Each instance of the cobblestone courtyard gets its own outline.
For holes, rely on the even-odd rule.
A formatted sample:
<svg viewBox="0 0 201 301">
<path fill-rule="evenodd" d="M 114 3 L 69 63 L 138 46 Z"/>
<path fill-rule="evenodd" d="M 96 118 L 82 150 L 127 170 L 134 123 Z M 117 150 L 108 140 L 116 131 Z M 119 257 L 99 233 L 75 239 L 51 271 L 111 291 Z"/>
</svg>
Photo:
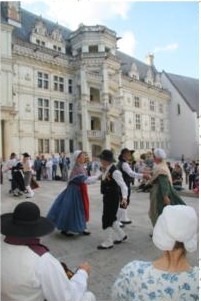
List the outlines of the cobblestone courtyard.
<svg viewBox="0 0 201 301">
<path fill-rule="evenodd" d="M 95 293 L 98 301 L 110 301 L 111 288 L 116 276 L 124 265 L 130 261 L 137 259 L 153 261 L 161 252 L 155 248 L 149 235 L 152 229 L 150 221 L 147 214 L 149 206 L 149 193 L 138 193 L 133 191 L 131 198 L 131 204 L 129 210 L 129 215 L 134 223 L 125 227 L 125 231 L 128 235 L 129 239 L 120 245 L 116 245 L 113 249 L 100 251 L 96 248 L 103 238 L 103 233 L 101 229 L 102 197 L 100 194 L 99 183 L 93 185 L 89 186 L 90 204 L 90 222 L 88 227 L 91 232 L 91 236 L 83 236 L 68 238 L 60 235 L 59 231 L 55 230 L 52 234 L 43 238 L 42 241 L 59 260 L 66 262 L 69 267 L 75 270 L 78 264 L 84 261 L 88 261 L 92 266 L 92 271 L 89 280 L 89 289 Z M 41 187 L 35 191 L 35 196 L 31 200 L 40 206 L 42 215 L 46 215 L 49 208 L 55 198 L 65 187 L 65 182 L 53 181 L 44 181 L 40 183 Z M 3 185 L 1 185 L 1 212 L 3 213 L 11 211 L 21 201 L 25 200 L 24 196 L 17 198 L 10 196 L 8 192 L 9 188 L 9 183 L 5 180 Z M 193 206 L 198 213 L 198 198 L 192 197 L 188 193 L 188 196 L 183 196 L 184 201 L 189 205 Z M 193 265 L 198 265 L 198 251 L 189 256 L 190 263 Z"/>
</svg>

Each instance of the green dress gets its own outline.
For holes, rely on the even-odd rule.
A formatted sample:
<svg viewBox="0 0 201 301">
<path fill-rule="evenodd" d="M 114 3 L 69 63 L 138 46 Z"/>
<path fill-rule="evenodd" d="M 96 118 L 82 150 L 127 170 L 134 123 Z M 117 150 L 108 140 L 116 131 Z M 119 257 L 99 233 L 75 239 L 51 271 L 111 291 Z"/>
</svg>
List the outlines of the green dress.
<svg viewBox="0 0 201 301">
<path fill-rule="evenodd" d="M 174 205 L 179 205 L 177 204 L 186 205 L 170 183 L 167 175 L 161 174 L 156 178 L 152 184 L 153 185 L 151 189 L 150 196 L 150 205 L 149 216 L 151 220 L 153 226 L 154 226 L 157 220 L 158 216 L 162 213 L 163 209 L 165 206 L 164 201 L 164 197 L 167 196 L 169 197 L 171 203 L 169 204 Z"/>
</svg>

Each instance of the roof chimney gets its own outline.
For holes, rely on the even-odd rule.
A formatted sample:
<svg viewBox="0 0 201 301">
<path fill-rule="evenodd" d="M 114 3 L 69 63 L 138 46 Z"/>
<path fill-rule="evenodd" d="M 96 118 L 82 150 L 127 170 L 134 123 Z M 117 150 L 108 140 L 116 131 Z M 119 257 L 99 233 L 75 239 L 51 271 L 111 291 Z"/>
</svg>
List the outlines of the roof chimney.
<svg viewBox="0 0 201 301">
<path fill-rule="evenodd" d="M 147 65 L 152 66 L 154 65 L 154 54 L 151 54 L 151 53 L 147 55 L 146 58 L 146 63 Z"/>
<path fill-rule="evenodd" d="M 1 2 L 1 7 L 4 11 L 5 16 L 7 20 L 8 24 L 10 24 L 17 27 L 21 27 L 21 6 L 20 1 L 5 1 Z"/>
</svg>

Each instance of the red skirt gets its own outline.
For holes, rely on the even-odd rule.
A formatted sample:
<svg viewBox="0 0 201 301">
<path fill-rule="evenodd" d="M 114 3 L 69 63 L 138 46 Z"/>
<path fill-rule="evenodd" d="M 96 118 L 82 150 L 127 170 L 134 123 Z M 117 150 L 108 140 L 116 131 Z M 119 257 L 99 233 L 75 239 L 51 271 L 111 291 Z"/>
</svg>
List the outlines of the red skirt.
<svg viewBox="0 0 201 301">
<path fill-rule="evenodd" d="M 81 193 L 82 197 L 83 204 L 84 206 L 85 218 L 86 222 L 89 221 L 89 198 L 88 193 L 87 184 L 81 183 L 83 184 L 80 184 Z"/>
</svg>

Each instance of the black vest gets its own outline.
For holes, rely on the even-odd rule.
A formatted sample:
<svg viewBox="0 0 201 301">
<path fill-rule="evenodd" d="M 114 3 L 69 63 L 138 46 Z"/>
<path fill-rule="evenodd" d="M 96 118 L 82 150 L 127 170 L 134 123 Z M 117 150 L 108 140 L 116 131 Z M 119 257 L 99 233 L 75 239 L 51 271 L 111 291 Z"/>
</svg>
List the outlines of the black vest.
<svg viewBox="0 0 201 301">
<path fill-rule="evenodd" d="M 101 180 L 101 194 L 112 194 L 117 192 L 118 194 L 119 192 L 119 187 L 115 180 L 113 179 L 112 175 L 115 170 L 117 170 L 118 169 L 114 166 L 116 165 L 112 165 L 107 174 L 106 178 L 103 180 Z"/>
<path fill-rule="evenodd" d="M 127 173 L 123 171 L 122 166 L 123 163 L 126 162 L 126 161 L 122 159 L 121 161 L 120 159 L 117 165 L 117 168 L 121 171 L 123 179 L 124 179 L 124 181 L 129 188 L 131 181 L 132 183 L 132 177 L 130 177 Z"/>
</svg>

